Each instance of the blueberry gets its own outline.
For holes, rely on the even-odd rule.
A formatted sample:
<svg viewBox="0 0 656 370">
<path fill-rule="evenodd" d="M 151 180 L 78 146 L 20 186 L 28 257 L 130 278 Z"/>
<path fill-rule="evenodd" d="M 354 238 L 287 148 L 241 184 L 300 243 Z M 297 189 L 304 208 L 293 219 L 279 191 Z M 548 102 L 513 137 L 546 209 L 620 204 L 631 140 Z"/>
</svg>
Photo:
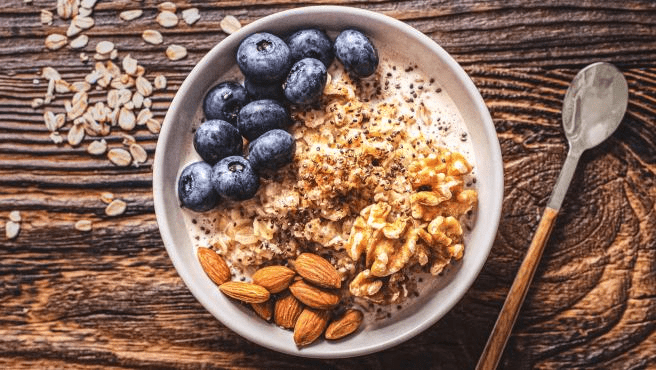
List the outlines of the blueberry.
<svg viewBox="0 0 656 370">
<path fill-rule="evenodd" d="M 294 104 L 306 105 L 318 102 L 322 95 L 327 81 L 327 74 L 325 65 L 317 59 L 311 58 L 304 58 L 294 64 L 283 86 L 283 90 L 287 99 Z"/>
<path fill-rule="evenodd" d="M 229 122 L 235 124 L 237 120 L 237 116 L 239 111 L 244 105 L 248 103 L 248 94 L 245 88 L 236 82 L 227 81 L 219 84 L 211 89 L 205 96 L 203 104 L 203 109 L 206 119 L 221 119 Z"/>
<path fill-rule="evenodd" d="M 244 85 L 250 96 L 254 100 L 266 99 L 283 100 L 284 98 L 284 94 L 282 90 L 282 84 L 279 82 L 272 84 L 260 84 L 253 82 L 249 79 L 245 79 Z"/>
<path fill-rule="evenodd" d="M 243 143 L 242 138 L 237 128 L 225 121 L 216 119 L 218 120 L 209 120 L 203 123 L 196 131 L 194 135 L 193 145 L 197 153 L 208 163 L 212 165 L 223 158 L 233 155 L 241 155 L 243 148 Z"/>
<path fill-rule="evenodd" d="M 214 188 L 219 195 L 234 200 L 244 200 L 252 198 L 259 188 L 259 178 L 251 166 L 248 160 L 240 156 L 230 156 L 219 161 L 212 169 L 211 180 Z"/>
<path fill-rule="evenodd" d="M 241 71 L 246 77 L 254 82 L 264 84 L 269 84 L 282 81 L 292 65 L 290 50 L 283 40 L 272 34 L 263 32 L 253 34 L 249 36 L 241 42 L 237 52 L 237 63 Z"/>
<path fill-rule="evenodd" d="M 249 144 L 249 155 L 248 159 L 255 171 L 260 171 L 264 169 L 269 169 L 274 170 L 282 167 L 291 162 L 293 158 L 295 150 L 295 139 L 287 132 L 280 129 L 275 129 L 265 133 Z"/>
<path fill-rule="evenodd" d="M 316 29 L 304 29 L 296 32 L 287 38 L 287 43 L 291 52 L 292 61 L 296 62 L 304 58 L 314 58 L 319 60 L 328 68 L 329 68 L 334 58 L 333 46 L 331 41 L 324 31 Z"/>
<path fill-rule="evenodd" d="M 376 48 L 364 34 L 356 30 L 348 29 L 341 32 L 334 41 L 334 51 L 335 55 L 344 65 L 345 69 L 359 77 L 367 77 L 374 73 L 378 65 L 379 59 Z"/>
<path fill-rule="evenodd" d="M 202 161 L 193 163 L 184 168 L 179 179 L 178 186 L 178 196 L 182 206 L 191 210 L 199 212 L 204 212 L 213 208 L 218 204 L 219 198 L 218 194 L 213 187 L 211 179 L 212 173 L 212 166 Z"/>
<path fill-rule="evenodd" d="M 277 101 L 269 99 L 264 99 L 251 102 L 242 108 L 239 114 L 238 124 L 239 132 L 250 141 L 252 141 L 269 130 L 280 128 L 285 128 L 291 124 L 291 119 L 287 110 L 282 104 Z"/>
</svg>

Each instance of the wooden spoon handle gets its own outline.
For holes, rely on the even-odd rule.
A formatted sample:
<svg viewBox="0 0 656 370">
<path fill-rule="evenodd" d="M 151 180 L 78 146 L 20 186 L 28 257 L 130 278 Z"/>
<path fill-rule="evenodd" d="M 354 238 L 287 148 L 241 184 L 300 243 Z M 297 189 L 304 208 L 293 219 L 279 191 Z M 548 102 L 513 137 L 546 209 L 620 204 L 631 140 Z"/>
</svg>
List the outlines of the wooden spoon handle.
<svg viewBox="0 0 656 370">
<path fill-rule="evenodd" d="M 513 327 L 543 252 L 544 248 L 553 228 L 558 211 L 547 206 L 543 214 L 537 230 L 533 238 L 526 255 L 520 267 L 503 306 L 477 365 L 476 370 L 494 370 L 497 366 Z"/>
</svg>

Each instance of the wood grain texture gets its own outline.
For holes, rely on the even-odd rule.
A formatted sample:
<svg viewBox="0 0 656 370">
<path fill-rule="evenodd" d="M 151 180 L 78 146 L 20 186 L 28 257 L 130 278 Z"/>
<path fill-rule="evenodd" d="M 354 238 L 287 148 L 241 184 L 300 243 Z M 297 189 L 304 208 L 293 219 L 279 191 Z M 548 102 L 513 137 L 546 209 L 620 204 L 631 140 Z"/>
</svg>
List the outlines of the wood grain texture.
<svg viewBox="0 0 656 370">
<path fill-rule="evenodd" d="M 441 321 L 412 340 L 381 353 L 350 359 L 329 361 L 302 359 L 276 353 L 244 340 L 214 319 L 191 295 L 175 271 L 165 251 L 156 225 L 151 191 L 152 161 L 157 137 L 142 129 L 130 133 L 149 151 L 146 165 L 119 169 L 105 159 L 92 157 L 82 147 L 52 144 L 42 120 L 43 108 L 30 108 L 31 100 L 45 95 L 46 82 L 33 83 L 43 66 L 54 66 L 67 81 L 80 80 L 93 67 L 80 62 L 77 50 L 45 51 L 44 40 L 49 33 L 66 31 L 67 24 L 57 18 L 51 27 L 39 24 L 40 9 L 55 10 L 55 0 L 0 1 L 0 226 L 4 226 L 10 210 L 22 211 L 22 230 L 16 240 L 0 239 L 0 367 L 5 368 L 287 368 L 304 369 L 395 368 L 474 369 L 546 203 L 568 149 L 560 122 L 560 110 L 567 85 L 581 67 L 599 60 L 615 63 L 629 80 L 630 100 L 627 113 L 618 131 L 604 144 L 584 154 L 499 367 L 504 369 L 617 368 L 642 370 L 656 365 L 656 1 L 567 1 L 563 0 L 485 1 L 305 1 L 301 5 L 336 4 L 372 9 L 402 20 L 433 38 L 460 62 L 480 90 L 495 122 L 505 164 L 505 197 L 500 228 L 487 264 L 468 293 Z M 99 1 L 93 14 L 97 25 L 85 32 L 91 39 L 84 51 L 91 55 L 98 40 L 112 40 L 123 55 L 129 53 L 147 68 L 149 77 L 159 73 L 168 76 L 168 88 L 153 95 L 153 113 L 161 121 L 178 87 L 197 61 L 225 36 L 218 23 L 227 14 L 235 15 L 244 25 L 272 13 L 299 5 L 293 1 L 174 1 L 180 8 L 199 7 L 202 19 L 195 25 L 163 30 L 153 22 L 158 1 Z M 98 195 L 109 190 L 129 204 L 124 216 L 107 217 Z M 187 46 L 189 57 L 175 62 L 167 61 L 163 53 L 168 42 Z M 142 43 L 140 35 L 147 28 L 160 29 L 167 42 L 158 46 Z M 119 11 L 141 7 L 145 15 L 131 23 L 119 20 Z M 74 222 L 83 218 L 93 221 L 92 232 L 75 231 Z M 121 146 L 122 137 L 114 132 L 108 139 L 109 146 Z M 54 106 L 63 106 L 59 97 Z"/>
</svg>

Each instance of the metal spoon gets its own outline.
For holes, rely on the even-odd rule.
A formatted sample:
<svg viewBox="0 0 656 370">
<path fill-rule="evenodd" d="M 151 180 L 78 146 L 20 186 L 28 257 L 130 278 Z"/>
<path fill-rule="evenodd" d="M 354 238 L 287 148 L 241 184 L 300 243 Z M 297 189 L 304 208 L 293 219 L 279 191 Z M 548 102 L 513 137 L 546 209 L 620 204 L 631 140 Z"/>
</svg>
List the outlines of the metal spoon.
<svg viewBox="0 0 656 370">
<path fill-rule="evenodd" d="M 562 111 L 563 126 L 569 143 L 569 151 L 551 196 L 530 246 L 518 272 L 476 368 L 478 370 L 491 370 L 495 369 L 502 354 L 541 257 L 580 157 L 583 152 L 601 143 L 615 131 L 624 116 L 628 102 L 628 85 L 622 74 L 613 65 L 606 63 L 594 63 L 581 70 L 575 77 L 569 87 L 565 96 Z"/>
</svg>

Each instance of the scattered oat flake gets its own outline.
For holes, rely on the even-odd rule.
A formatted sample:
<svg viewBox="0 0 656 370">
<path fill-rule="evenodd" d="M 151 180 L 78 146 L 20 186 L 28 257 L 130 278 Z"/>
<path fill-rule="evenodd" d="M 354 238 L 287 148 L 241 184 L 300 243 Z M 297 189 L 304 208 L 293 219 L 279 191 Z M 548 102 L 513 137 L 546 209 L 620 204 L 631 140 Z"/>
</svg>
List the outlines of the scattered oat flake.
<svg viewBox="0 0 656 370">
<path fill-rule="evenodd" d="M 73 22 L 76 26 L 84 30 L 88 29 L 94 26 L 95 23 L 93 18 L 89 17 L 85 17 L 78 16 L 74 17 Z"/>
<path fill-rule="evenodd" d="M 126 21 L 130 21 L 140 17 L 143 13 L 144 12 L 140 9 L 136 9 L 132 10 L 122 11 L 119 15 L 120 18 Z"/>
<path fill-rule="evenodd" d="M 200 18 L 199 10 L 196 8 L 190 8 L 182 11 L 182 17 L 183 19 L 188 25 L 192 25 L 197 22 Z"/>
<path fill-rule="evenodd" d="M 31 107 L 34 108 L 38 108 L 44 105 L 44 99 L 40 98 L 36 98 L 32 100 Z"/>
<path fill-rule="evenodd" d="M 63 19 L 68 19 L 78 13 L 78 5 L 80 3 L 76 0 L 58 0 L 56 6 L 57 14 Z"/>
<path fill-rule="evenodd" d="M 149 98 L 144 98 L 143 102 L 143 106 L 147 108 L 151 108 L 152 104 L 152 100 Z"/>
<path fill-rule="evenodd" d="M 82 7 L 86 8 L 91 9 L 95 6 L 96 0 L 82 0 L 80 3 L 81 7 Z"/>
<path fill-rule="evenodd" d="M 165 76 L 163 75 L 157 75 L 154 80 L 154 85 L 155 89 L 161 90 L 166 88 L 167 84 L 167 80 Z"/>
<path fill-rule="evenodd" d="M 56 119 L 55 115 L 52 111 L 46 110 L 43 115 L 44 119 L 44 122 L 48 130 L 52 132 L 56 131 L 57 127 L 56 126 Z"/>
<path fill-rule="evenodd" d="M 67 41 L 67 36 L 55 33 L 46 37 L 45 41 L 45 45 L 47 49 L 53 50 L 57 50 L 61 48 L 66 45 Z"/>
<path fill-rule="evenodd" d="M 77 26 L 73 23 L 71 23 L 68 28 L 66 32 L 66 36 L 71 37 L 72 37 L 82 32 L 82 29 Z"/>
<path fill-rule="evenodd" d="M 147 154 L 146 150 L 140 145 L 135 143 L 129 146 L 129 150 L 133 158 L 133 163 L 138 167 L 139 164 L 146 162 L 147 158 Z"/>
<path fill-rule="evenodd" d="M 148 43 L 156 45 L 161 44 L 163 41 L 163 37 L 160 32 L 159 32 L 155 30 L 145 30 L 142 34 L 142 39 Z"/>
<path fill-rule="evenodd" d="M 220 23 L 220 26 L 223 31 L 228 34 L 231 34 L 235 32 L 241 28 L 241 24 L 237 18 L 233 16 L 229 15 L 223 18 Z"/>
<path fill-rule="evenodd" d="M 75 229 L 79 231 L 91 231 L 92 229 L 92 222 L 89 220 L 80 220 L 75 223 Z"/>
<path fill-rule="evenodd" d="M 82 141 L 85 135 L 85 131 L 83 125 L 81 124 L 75 124 L 69 129 L 68 133 L 67 138 L 69 144 L 73 146 L 75 146 L 79 145 Z"/>
<path fill-rule="evenodd" d="M 140 109 L 141 109 L 142 105 L 143 105 L 144 97 L 139 92 L 135 92 L 132 97 L 132 102 L 135 108 Z"/>
<path fill-rule="evenodd" d="M 131 75 L 135 75 L 137 71 L 138 63 L 137 59 L 132 58 L 130 54 L 129 54 L 123 58 L 122 65 L 123 69 L 127 74 Z"/>
<path fill-rule="evenodd" d="M 168 28 L 175 27 L 178 23 L 178 18 L 173 12 L 167 11 L 161 11 L 156 18 L 156 21 L 163 27 Z"/>
<path fill-rule="evenodd" d="M 118 58 L 118 51 L 117 49 L 113 49 L 110 54 L 110 59 L 114 60 Z"/>
<path fill-rule="evenodd" d="M 125 212 L 127 205 L 124 201 L 119 199 L 114 199 L 105 209 L 105 214 L 109 216 L 115 216 L 123 214 Z"/>
<path fill-rule="evenodd" d="M 149 96 L 152 94 L 153 88 L 152 84 L 145 78 L 141 76 L 138 76 L 136 80 L 136 88 L 138 92 L 144 96 L 144 97 Z"/>
<path fill-rule="evenodd" d="M 21 217 L 20 211 L 16 210 L 9 212 L 9 219 L 14 222 L 20 222 L 22 218 Z"/>
<path fill-rule="evenodd" d="M 56 80 L 61 79 L 61 76 L 58 71 L 51 67 L 44 67 L 41 72 L 41 76 L 46 79 L 51 80 Z"/>
<path fill-rule="evenodd" d="M 60 94 L 70 93 L 71 85 L 67 82 L 63 80 L 55 80 L 55 91 Z"/>
<path fill-rule="evenodd" d="M 149 119 L 146 123 L 146 125 L 149 131 L 154 134 L 158 134 L 161 130 L 161 122 L 155 119 Z"/>
<path fill-rule="evenodd" d="M 16 222 L 12 221 L 8 221 L 5 226 L 6 232 L 6 238 L 9 239 L 13 239 L 17 237 L 20 231 L 20 224 Z"/>
<path fill-rule="evenodd" d="M 66 116 L 64 113 L 60 113 L 55 116 L 56 128 L 58 129 L 62 127 L 63 127 L 66 122 Z"/>
<path fill-rule="evenodd" d="M 41 10 L 40 16 L 40 20 L 42 24 L 47 25 L 52 25 L 53 19 L 53 14 L 51 11 L 45 10 Z"/>
<path fill-rule="evenodd" d="M 82 8 L 79 8 L 79 14 L 77 14 L 81 17 L 88 17 L 92 15 L 93 11 L 92 9 L 84 7 L 80 7 Z"/>
<path fill-rule="evenodd" d="M 55 144 L 59 144 L 63 143 L 63 137 L 58 133 L 60 132 L 53 132 L 50 134 L 50 138 Z"/>
<path fill-rule="evenodd" d="M 95 140 L 90 143 L 87 148 L 87 152 L 93 155 L 100 155 L 105 153 L 107 149 L 107 142 L 103 139 L 99 140 Z"/>
<path fill-rule="evenodd" d="M 109 160 L 116 165 L 122 167 L 129 166 L 132 160 L 130 153 L 124 149 L 120 148 L 115 148 L 110 150 L 107 154 Z"/>
<path fill-rule="evenodd" d="M 167 11 L 175 13 L 177 9 L 176 5 L 173 3 L 169 1 L 168 1 L 160 3 L 157 7 L 159 11 Z"/>
<path fill-rule="evenodd" d="M 136 119 L 134 113 L 130 110 L 125 107 L 120 109 L 118 121 L 119 126 L 124 130 L 129 131 L 135 128 L 136 123 Z"/>
<path fill-rule="evenodd" d="M 136 121 L 137 125 L 145 125 L 146 123 L 149 119 L 153 118 L 153 115 L 149 108 L 144 108 L 138 113 Z"/>
<path fill-rule="evenodd" d="M 78 92 L 85 91 L 89 91 L 91 87 L 90 84 L 85 81 L 79 81 L 71 84 L 71 91 Z"/>
<path fill-rule="evenodd" d="M 110 41 L 100 41 L 96 46 L 96 52 L 100 54 L 106 54 L 111 53 L 112 50 L 114 50 L 114 43 Z"/>
<path fill-rule="evenodd" d="M 84 35 L 80 35 L 80 36 L 76 38 L 69 43 L 69 46 L 73 49 L 77 49 L 85 47 L 88 43 L 88 36 Z"/>
<path fill-rule="evenodd" d="M 85 62 L 89 60 L 89 58 L 87 54 L 85 53 L 81 53 L 80 52 L 79 57 L 82 62 Z"/>
<path fill-rule="evenodd" d="M 187 54 L 187 49 L 182 46 L 175 44 L 170 44 L 172 45 L 168 46 L 165 53 L 168 58 L 173 61 L 179 60 L 185 58 Z"/>
<path fill-rule="evenodd" d="M 104 192 L 100 194 L 100 198 L 103 203 L 108 204 L 112 202 L 114 198 L 114 194 L 110 192 Z"/>
</svg>

